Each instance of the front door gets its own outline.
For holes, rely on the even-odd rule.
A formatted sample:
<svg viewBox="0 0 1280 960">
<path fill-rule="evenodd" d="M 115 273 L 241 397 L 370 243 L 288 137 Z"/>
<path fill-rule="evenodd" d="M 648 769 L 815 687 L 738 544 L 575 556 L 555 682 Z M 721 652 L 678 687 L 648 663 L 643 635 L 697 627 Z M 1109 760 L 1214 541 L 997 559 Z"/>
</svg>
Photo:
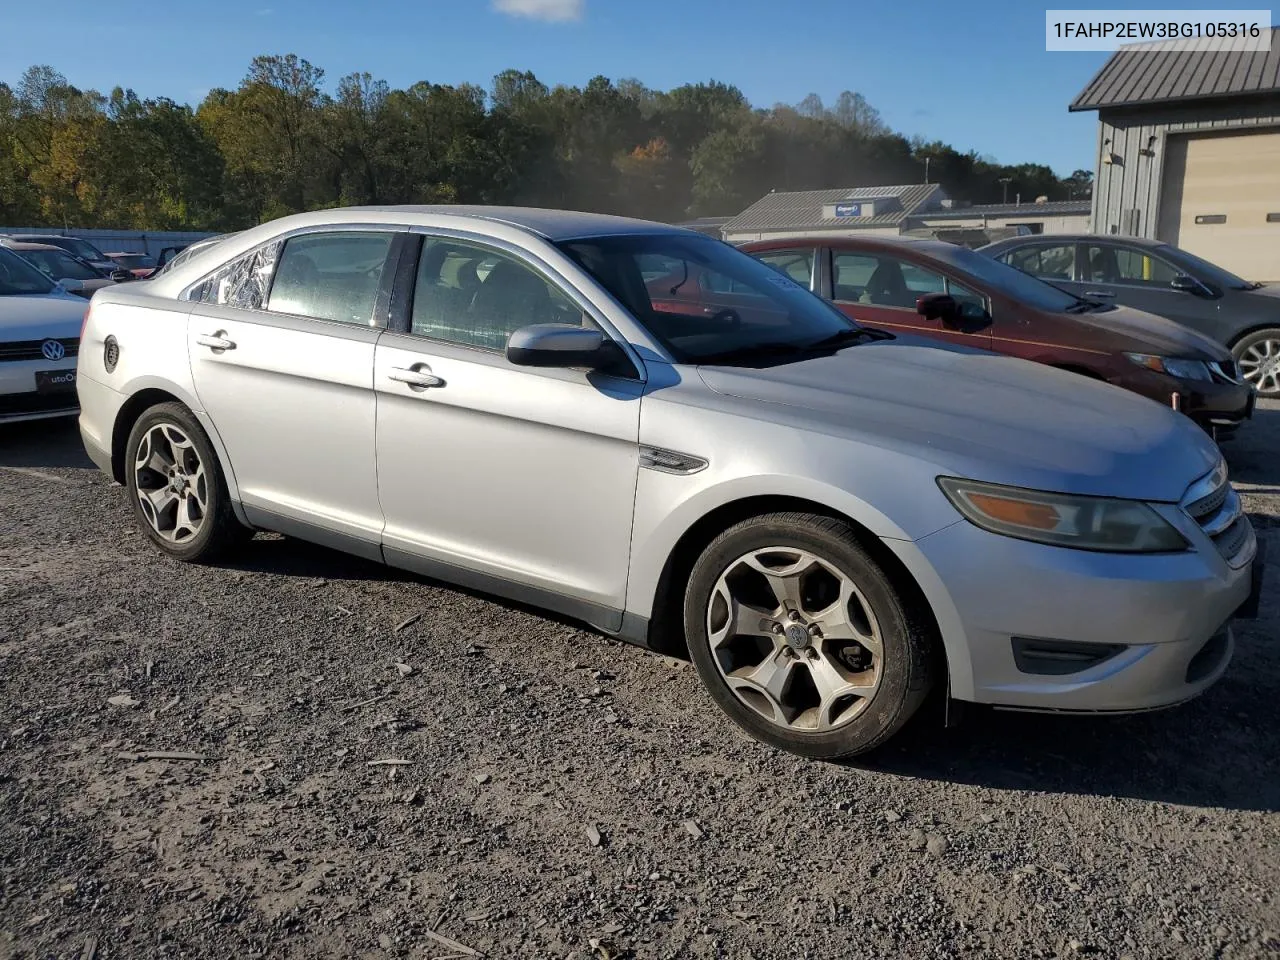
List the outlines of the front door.
<svg viewBox="0 0 1280 960">
<path fill-rule="evenodd" d="M 1133 307 L 1175 321 L 1212 337 L 1217 337 L 1217 302 L 1195 292 L 1179 290 L 1173 287 L 1174 278 L 1185 272 L 1145 248 L 1109 242 L 1082 243 L 1080 267 L 1081 282 L 1073 292 L 1086 297 L 1095 290 L 1113 294 L 1112 302 Z M 1095 317 L 1104 321 L 1105 313 Z"/>
<path fill-rule="evenodd" d="M 952 343 L 987 349 L 991 348 L 991 324 L 979 321 L 988 314 L 986 298 L 942 273 L 903 258 L 880 252 L 854 252 L 835 249 L 831 251 L 832 302 L 844 313 L 860 323 L 889 330 L 913 333 Z M 917 298 L 928 293 L 945 293 L 953 296 L 971 322 L 962 329 L 949 328 L 939 318 L 929 319 L 917 312 Z"/>
<path fill-rule="evenodd" d="M 222 269 L 198 288 L 188 324 L 188 347 L 196 392 L 224 445 L 247 513 L 252 521 L 273 529 L 282 529 L 279 517 L 306 526 L 286 530 L 304 535 L 310 528 L 344 537 L 343 547 L 377 558 L 382 519 L 378 499 L 374 445 L 375 395 L 372 386 L 375 344 L 382 330 L 375 306 L 395 233 L 388 231 L 341 231 L 303 234 L 265 246 Z"/>
<path fill-rule="evenodd" d="M 511 331 L 528 324 L 553 322 L 590 323 L 582 300 L 529 260 L 483 243 L 428 236 L 413 268 L 412 301 L 406 330 L 385 333 L 375 352 L 374 385 L 378 396 L 377 437 L 378 486 L 386 522 L 383 543 L 388 561 L 483 589 L 500 580 L 498 590 L 617 630 L 624 604 L 637 473 L 641 381 L 575 370 L 519 367 L 508 362 L 504 350 Z"/>
</svg>

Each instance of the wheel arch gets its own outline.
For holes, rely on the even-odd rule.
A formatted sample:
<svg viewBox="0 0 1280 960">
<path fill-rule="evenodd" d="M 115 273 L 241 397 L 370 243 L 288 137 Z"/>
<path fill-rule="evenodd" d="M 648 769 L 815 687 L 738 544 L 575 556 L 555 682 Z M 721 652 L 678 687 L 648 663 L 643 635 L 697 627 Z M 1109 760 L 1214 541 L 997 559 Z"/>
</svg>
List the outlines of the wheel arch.
<svg viewBox="0 0 1280 960">
<path fill-rule="evenodd" d="M 848 525 L 859 543 L 883 570 L 908 603 L 915 605 L 940 643 L 936 647 L 944 670 L 952 658 L 929 596 L 905 563 L 884 540 L 855 518 L 826 504 L 800 496 L 768 494 L 747 496 L 723 503 L 701 516 L 685 530 L 669 553 L 658 577 L 648 623 L 647 645 L 656 651 L 677 656 L 687 652 L 682 625 L 683 589 L 699 556 L 718 535 L 736 524 L 752 517 L 781 512 L 801 512 L 838 520 Z"/>
<path fill-rule="evenodd" d="M 148 379 L 131 385 L 133 389 L 118 411 L 112 426 L 110 454 L 113 480 L 125 484 L 125 450 L 129 436 L 138 419 L 150 408 L 163 403 L 179 403 L 188 409 L 204 429 L 218 458 L 233 506 L 238 517 L 245 523 L 233 469 L 220 437 L 207 415 L 195 400 L 179 387 L 165 381 Z"/>
<path fill-rule="evenodd" d="M 1233 334 L 1227 345 L 1233 351 L 1237 344 L 1251 335 L 1269 330 L 1273 330 L 1280 334 L 1280 319 L 1270 321 L 1255 323 L 1244 328 Z"/>
</svg>

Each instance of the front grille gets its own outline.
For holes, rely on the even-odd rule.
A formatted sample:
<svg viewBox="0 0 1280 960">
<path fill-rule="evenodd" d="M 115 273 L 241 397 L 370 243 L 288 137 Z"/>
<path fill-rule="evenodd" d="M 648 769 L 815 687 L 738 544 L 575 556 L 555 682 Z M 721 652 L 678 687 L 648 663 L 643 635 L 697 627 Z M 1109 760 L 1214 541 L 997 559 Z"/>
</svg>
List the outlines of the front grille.
<svg viewBox="0 0 1280 960">
<path fill-rule="evenodd" d="M 9 362 L 38 360 L 45 359 L 42 350 L 42 346 L 49 338 L 38 340 L 0 342 L 0 362 Z M 78 338 L 53 338 L 64 347 L 66 358 L 73 358 L 77 356 L 79 342 Z"/>
<path fill-rule="evenodd" d="M 1250 524 L 1244 515 L 1240 498 L 1228 481 L 1225 462 L 1221 462 L 1216 469 L 1192 485 L 1182 502 L 1182 509 L 1210 538 L 1221 556 L 1234 565 L 1249 541 Z"/>
<path fill-rule="evenodd" d="M 60 410 L 74 410 L 77 406 L 77 398 L 75 392 L 67 392 L 47 394 L 32 393 L 0 394 L 0 417 L 8 415 L 49 412 Z"/>
</svg>

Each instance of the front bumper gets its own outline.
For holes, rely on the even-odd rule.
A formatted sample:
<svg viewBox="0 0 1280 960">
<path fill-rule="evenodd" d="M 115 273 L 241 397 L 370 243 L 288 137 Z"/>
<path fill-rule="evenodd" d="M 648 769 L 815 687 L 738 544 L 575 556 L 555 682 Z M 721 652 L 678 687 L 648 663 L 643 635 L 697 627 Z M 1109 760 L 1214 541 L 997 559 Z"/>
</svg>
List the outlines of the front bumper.
<svg viewBox="0 0 1280 960">
<path fill-rule="evenodd" d="M 1037 544 L 989 534 L 964 520 L 913 543 L 892 544 L 926 592 L 944 636 L 953 698 L 1029 710 L 1096 712 L 1135 712 L 1173 705 L 1199 695 L 1221 677 L 1230 660 L 1234 644 L 1228 623 L 1251 597 L 1252 563 L 1232 569 L 1205 536 L 1195 538 L 1192 522 L 1186 528 L 1195 549 L 1176 554 L 1128 555 L 1088 552 Z M 1062 662 L 1028 660 L 1024 653 L 1029 645 L 1057 657 L 1074 657 L 1074 649 L 1090 652 L 1064 670 Z"/>
<path fill-rule="evenodd" d="M 77 415 L 79 407 L 76 392 L 41 393 L 37 391 L 36 372 L 54 373 L 76 368 L 75 358 L 68 358 L 61 361 L 33 360 L 0 362 L 0 423 L 9 423 Z"/>
<path fill-rule="evenodd" d="M 1256 398 L 1253 388 L 1247 384 L 1176 380 L 1180 410 L 1212 433 L 1213 428 L 1232 430 L 1252 417 Z"/>
</svg>

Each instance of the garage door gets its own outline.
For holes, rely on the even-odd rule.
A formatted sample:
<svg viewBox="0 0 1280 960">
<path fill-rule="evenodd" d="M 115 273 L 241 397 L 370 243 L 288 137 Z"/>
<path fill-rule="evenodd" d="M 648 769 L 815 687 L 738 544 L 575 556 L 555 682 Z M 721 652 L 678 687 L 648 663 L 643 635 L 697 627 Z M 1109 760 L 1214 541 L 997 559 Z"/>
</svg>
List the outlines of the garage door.
<svg viewBox="0 0 1280 960">
<path fill-rule="evenodd" d="M 1280 281 L 1280 131 L 1245 134 L 1169 138 L 1165 165 L 1158 236 L 1251 280 Z"/>
</svg>

